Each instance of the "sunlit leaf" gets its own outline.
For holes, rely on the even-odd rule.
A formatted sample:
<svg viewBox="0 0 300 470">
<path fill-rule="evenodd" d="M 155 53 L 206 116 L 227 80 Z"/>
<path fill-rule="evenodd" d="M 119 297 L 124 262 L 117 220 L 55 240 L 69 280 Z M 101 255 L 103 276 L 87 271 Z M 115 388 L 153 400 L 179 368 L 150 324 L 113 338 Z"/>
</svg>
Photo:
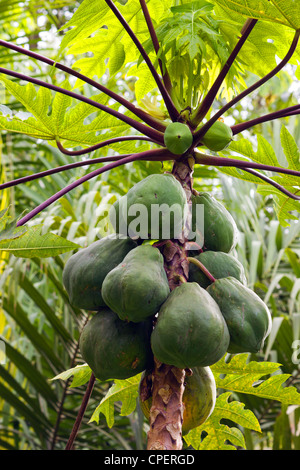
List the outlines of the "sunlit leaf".
<svg viewBox="0 0 300 470">
<path fill-rule="evenodd" d="M 190 431 L 184 438 L 187 444 L 192 446 L 196 450 L 235 450 L 236 446 L 245 448 L 245 443 L 243 434 L 239 428 L 234 426 L 230 426 L 221 423 L 221 420 L 228 420 L 245 428 L 254 430 L 260 433 L 260 426 L 253 412 L 245 409 L 243 404 L 237 401 L 228 401 L 232 393 L 228 393 L 223 393 L 217 398 L 214 410 L 212 414 L 205 423 Z M 204 431 L 205 437 L 202 436 Z"/>
<path fill-rule="evenodd" d="M 12 219 L 8 214 L 8 208 L 4 209 L 0 212 L 0 242 L 21 237 L 26 231 L 26 227 L 16 227 L 17 219 L 13 220 Z"/>
<path fill-rule="evenodd" d="M 98 406 L 95 410 L 90 420 L 91 422 L 94 421 L 99 422 L 99 417 L 100 413 L 103 413 L 107 421 L 107 425 L 111 428 L 114 423 L 114 406 L 115 402 L 120 401 L 122 402 L 122 406 L 120 414 L 122 416 L 126 416 L 133 412 L 136 407 L 136 402 L 141 374 L 138 375 L 125 380 L 116 380 Z"/>
<path fill-rule="evenodd" d="M 273 22 L 289 26 L 297 30 L 300 26 L 300 15 L 297 0 L 274 0 L 270 2 L 267 0 L 213 0 L 213 2 L 225 8 L 233 11 L 239 13 L 244 16 Z"/>
<path fill-rule="evenodd" d="M 57 380 L 61 380 L 65 381 L 73 377 L 72 381 L 69 386 L 70 388 L 75 387 L 73 388 L 78 387 L 87 383 L 91 375 L 91 371 L 90 367 L 86 364 L 81 364 L 83 365 L 78 365 L 72 368 L 62 372 L 51 379 L 51 381 Z"/>
<path fill-rule="evenodd" d="M 90 146 L 113 137 L 119 136 L 130 127 L 122 121 L 111 115 L 105 112 L 101 112 L 91 105 L 83 102 L 75 103 L 71 108 L 72 98 L 61 93 L 57 93 L 53 96 L 47 88 L 40 87 L 37 92 L 33 84 L 21 85 L 11 80 L 1 77 L 6 89 L 22 103 L 25 108 L 29 112 L 25 118 L 21 119 L 18 114 L 8 114 L 2 110 L 3 115 L 0 118 L 0 129 L 23 134 L 36 138 L 54 142 L 58 139 L 66 145 L 71 147 L 79 145 Z M 106 105 L 108 100 L 107 95 L 102 94 L 95 95 L 91 98 L 98 103 Z M 68 82 L 64 82 L 62 86 L 66 89 L 70 88 Z M 119 105 L 115 104 L 109 107 L 112 109 L 118 109 Z M 89 119 L 88 118 L 97 110 L 97 115 Z M 53 111 L 49 114 L 50 106 Z"/>
<path fill-rule="evenodd" d="M 300 394 L 295 387 L 282 386 L 290 376 L 289 374 L 280 373 L 279 364 L 265 361 L 261 362 L 254 361 L 248 362 L 249 354 L 233 355 L 230 361 L 226 363 L 225 358 L 211 366 L 216 379 L 217 387 L 227 390 L 249 394 L 271 400 L 276 400 L 284 404 L 300 404 Z M 264 380 L 262 377 L 272 375 Z"/>
<path fill-rule="evenodd" d="M 257 176 L 249 174 L 241 169 L 221 167 L 220 172 L 257 184 L 257 191 L 264 196 L 272 195 L 274 202 L 274 206 L 279 221 L 282 226 L 288 226 L 290 220 L 298 218 L 293 212 L 300 212 L 300 201 L 295 200 L 282 192 L 270 184 L 264 182 Z M 283 166 L 279 164 L 275 151 L 270 143 L 259 133 L 257 136 L 257 148 L 256 150 L 250 140 L 243 138 L 232 142 L 229 148 L 230 152 L 223 153 L 222 156 L 226 157 L 252 161 L 261 164 L 272 166 L 279 168 Z M 288 168 L 298 171 L 300 171 L 300 165 L 299 150 L 294 139 L 284 126 L 282 127 L 281 134 L 282 147 L 288 163 Z M 295 195 L 299 194 L 299 187 L 300 179 L 296 176 L 278 173 L 274 171 L 271 175 L 270 171 L 266 175 L 274 181 Z"/>
<path fill-rule="evenodd" d="M 81 72 L 91 77 L 95 76 L 102 77 L 108 67 L 110 74 L 116 73 L 122 66 L 125 62 L 133 62 L 139 58 L 140 54 L 138 50 L 121 24 L 109 8 L 104 0 L 100 3 L 96 0 L 85 0 L 80 6 L 71 19 L 62 29 L 70 28 L 65 35 L 61 44 L 61 51 L 69 47 L 68 53 L 73 54 L 76 56 L 85 54 L 72 65 L 82 71 Z M 117 3 L 116 5 L 131 28 L 138 37 L 140 42 L 144 41 L 148 34 L 147 26 L 141 10 L 140 2 L 136 0 L 131 0 L 124 5 Z M 162 2 L 155 0 L 151 1 L 147 0 L 148 7 L 151 15 L 158 21 L 166 11 L 168 6 L 166 2 Z M 90 50 L 92 54 L 86 55 Z"/>
<path fill-rule="evenodd" d="M 39 257 L 43 258 L 56 256 L 59 254 L 79 248 L 78 245 L 55 234 L 51 233 L 41 234 L 42 229 L 42 225 L 38 225 L 36 226 L 28 227 L 27 232 L 17 239 L 0 241 L 0 250 L 6 251 L 18 257 L 30 258 Z"/>
</svg>

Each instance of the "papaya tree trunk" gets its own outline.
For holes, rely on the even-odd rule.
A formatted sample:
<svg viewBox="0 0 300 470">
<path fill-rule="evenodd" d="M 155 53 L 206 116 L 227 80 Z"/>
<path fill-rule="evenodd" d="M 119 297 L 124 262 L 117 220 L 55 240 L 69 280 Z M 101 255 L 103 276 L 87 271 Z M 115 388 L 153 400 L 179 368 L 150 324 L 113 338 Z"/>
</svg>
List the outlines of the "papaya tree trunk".
<svg viewBox="0 0 300 470">
<path fill-rule="evenodd" d="M 147 450 L 182 450 L 182 433 L 183 405 L 182 399 L 184 390 L 185 377 L 188 371 L 169 365 L 163 364 L 154 357 L 154 367 L 148 383 L 149 393 L 152 397 L 152 403 L 150 411 L 148 439 L 147 446 Z M 172 290 L 184 282 L 188 281 L 188 265 L 187 254 L 185 246 L 185 235 L 182 240 L 169 240 L 161 247 L 161 251 L 164 257 L 164 264 L 169 283 L 170 289 Z M 172 173 L 180 182 L 186 193 L 189 205 L 191 202 L 193 165 L 194 161 L 192 157 L 188 157 L 174 163 Z M 190 227 L 188 220 L 186 230 Z"/>
</svg>

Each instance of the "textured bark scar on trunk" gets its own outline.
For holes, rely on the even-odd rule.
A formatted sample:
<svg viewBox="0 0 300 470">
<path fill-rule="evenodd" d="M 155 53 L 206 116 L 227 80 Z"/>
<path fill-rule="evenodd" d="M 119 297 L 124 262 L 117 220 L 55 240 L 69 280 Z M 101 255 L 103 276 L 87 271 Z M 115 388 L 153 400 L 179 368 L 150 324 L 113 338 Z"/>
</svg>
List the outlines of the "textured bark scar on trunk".
<svg viewBox="0 0 300 470">
<path fill-rule="evenodd" d="M 182 401 L 186 371 L 170 365 L 163 364 L 154 357 L 154 366 L 150 379 L 151 383 L 149 393 L 152 397 L 152 402 L 149 421 L 150 427 L 148 434 L 147 450 L 182 450 L 182 431 L 183 409 L 184 406 Z M 165 262 L 164 264 L 169 283 L 170 289 L 173 290 L 182 283 L 188 281 L 188 273 L 189 267 L 185 248 L 186 232 L 181 240 L 169 240 L 162 246 L 161 251 L 164 257 Z M 186 193 L 188 204 L 191 204 L 193 163 L 194 159 L 190 157 L 180 161 L 175 161 L 172 173 L 180 182 Z M 189 229 L 190 223 L 190 216 L 185 229 L 187 233 Z"/>
<path fill-rule="evenodd" d="M 182 449 L 182 425 L 183 407 L 182 398 L 184 390 L 184 386 L 185 370 L 161 363 L 154 358 L 155 364 L 152 374 L 152 405 L 150 411 L 150 417 L 149 419 L 150 429 L 148 433 L 148 441 L 147 450 L 178 450 Z"/>
</svg>

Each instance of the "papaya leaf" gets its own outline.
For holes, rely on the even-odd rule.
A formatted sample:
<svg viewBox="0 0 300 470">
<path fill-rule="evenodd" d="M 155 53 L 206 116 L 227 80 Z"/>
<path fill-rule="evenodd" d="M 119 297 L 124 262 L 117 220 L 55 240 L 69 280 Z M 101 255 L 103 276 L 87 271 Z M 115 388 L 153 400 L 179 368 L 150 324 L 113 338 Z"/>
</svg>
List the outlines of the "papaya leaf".
<svg viewBox="0 0 300 470">
<path fill-rule="evenodd" d="M 281 59 L 285 56 L 293 40 L 294 32 L 290 27 L 282 25 L 279 29 L 276 22 L 258 21 L 253 31 L 250 35 L 239 53 L 238 58 L 245 68 L 252 73 L 261 77 L 267 74 L 273 68 L 277 65 L 277 56 Z M 214 9 L 216 17 L 222 17 L 223 21 L 220 26 L 222 33 L 228 40 L 233 49 L 237 38 L 245 22 L 246 18 L 238 13 L 228 9 L 218 3 Z M 296 65 L 299 58 L 299 54 L 296 50 L 290 61 Z M 272 42 L 269 41 L 272 37 Z"/>
<path fill-rule="evenodd" d="M 211 41 L 211 36 L 219 36 L 218 32 L 215 28 L 215 25 L 209 15 L 214 6 L 205 1 L 195 1 L 183 5 L 171 7 L 173 18 L 167 20 L 168 28 L 169 30 L 163 39 L 164 44 L 175 39 L 177 42 L 179 47 L 185 49 L 189 55 L 191 60 L 194 59 L 199 52 L 204 52 L 206 47 L 203 36 L 207 39 L 207 42 Z"/>
<path fill-rule="evenodd" d="M 201 93 L 205 92 L 214 82 L 221 67 L 226 63 L 232 49 L 231 38 L 239 34 L 239 29 L 230 21 L 231 31 L 224 34 L 220 33 L 224 26 L 223 22 L 216 21 L 216 15 L 214 15 L 212 3 L 201 0 L 194 1 L 171 7 L 172 16 L 166 15 L 160 23 L 156 31 L 172 79 L 173 85 L 178 87 L 177 94 L 177 99 L 182 102 L 181 106 L 186 106 L 186 100 L 190 101 L 189 93 L 193 87 Z M 238 58 L 231 68 L 225 79 L 225 86 L 220 92 L 223 97 L 228 100 L 233 96 L 233 88 L 239 88 L 237 83 L 242 83 L 242 87 L 246 86 L 242 74 L 244 65 Z M 182 80 L 186 81 L 182 91 L 179 85 Z M 150 43 L 149 39 L 145 47 Z"/>
<path fill-rule="evenodd" d="M 215 377 L 217 387 L 234 392 L 249 394 L 266 399 L 279 401 L 284 404 L 300 405 L 300 394 L 294 386 L 282 386 L 291 375 L 281 373 L 280 368 L 280 364 L 265 361 L 261 362 L 253 361 L 247 362 L 249 354 L 238 354 L 232 356 L 229 362 L 225 362 L 225 357 L 211 367 Z M 266 379 L 261 378 L 268 375 Z"/>
<path fill-rule="evenodd" d="M 258 186 L 257 191 L 259 193 L 265 197 L 272 196 L 274 205 L 274 209 L 281 226 L 286 227 L 290 226 L 290 220 L 299 220 L 299 215 L 292 213 L 295 212 L 300 212 L 300 202 L 294 200 L 283 194 L 279 191 L 266 185 Z"/>
<path fill-rule="evenodd" d="M 152 76 L 149 72 L 148 66 L 143 63 L 138 66 L 135 64 L 130 68 L 127 75 L 130 76 L 139 77 L 135 83 L 135 93 L 137 101 L 139 105 L 143 105 L 143 100 L 147 94 L 149 92 L 156 88 L 156 83 Z"/>
<path fill-rule="evenodd" d="M 81 364 L 83 365 L 78 365 L 73 368 L 67 370 L 62 372 L 51 379 L 50 378 L 51 381 L 58 380 L 62 380 L 66 381 L 67 380 L 71 377 L 73 376 L 72 383 L 68 386 L 71 388 L 78 387 L 85 384 L 89 381 L 91 375 L 91 371 L 90 367 L 86 364 Z"/>
<path fill-rule="evenodd" d="M 85 38 L 88 37 L 103 26 L 105 15 L 109 12 L 109 8 L 105 0 L 84 0 L 80 5 L 71 18 L 60 30 L 61 31 L 68 29 L 63 38 L 60 49 L 60 53 L 68 46 L 80 41 Z"/>
<path fill-rule="evenodd" d="M 68 23 L 60 29 L 72 28 L 66 32 L 61 44 L 60 53 L 68 47 L 68 53 L 81 57 L 72 65 L 89 77 L 96 76 L 100 79 L 108 68 L 111 76 L 120 70 L 124 63 L 133 62 L 139 58 L 140 54 L 121 24 L 109 8 L 104 0 L 99 1 L 97 0 L 84 0 L 80 6 Z M 138 36 L 140 43 L 148 38 L 148 29 L 141 8 L 140 2 L 136 0 L 132 0 L 124 5 L 118 3 L 117 7 L 131 28 Z M 159 0 L 146 1 L 151 16 L 157 22 L 166 12 L 170 2 L 162 2 Z M 87 56 L 87 51 L 91 51 L 94 53 Z M 81 81 L 77 81 L 75 87 L 80 85 Z"/>
<path fill-rule="evenodd" d="M 298 216 L 296 212 L 300 213 L 300 202 L 292 199 L 283 194 L 279 191 L 275 189 L 271 190 L 266 185 L 258 186 L 258 192 L 265 196 L 271 193 L 274 201 L 274 207 L 278 220 L 282 226 L 290 226 L 288 220 L 297 220 Z M 300 151 L 294 138 L 285 126 L 281 126 L 280 136 L 282 147 L 289 169 L 300 171 Z M 299 178 L 291 175 L 282 175 L 273 177 L 272 179 L 293 193 L 298 195 L 300 194 L 299 185 Z M 278 165 L 278 163 L 274 165 Z"/>
<path fill-rule="evenodd" d="M 236 153 L 242 157 L 246 158 L 258 163 L 262 163 L 268 165 L 279 166 L 278 160 L 272 146 L 262 135 L 258 134 L 257 137 L 257 149 L 255 150 L 251 141 L 245 138 L 242 138 L 238 140 L 231 142 L 229 149 L 231 154 L 232 152 Z M 227 151 L 223 154 L 226 155 Z"/>
<path fill-rule="evenodd" d="M 52 257 L 78 248 L 80 246 L 64 238 L 52 233 L 41 234 L 42 228 L 42 224 L 37 226 L 28 227 L 26 232 L 20 238 L 0 241 L 0 251 L 6 251 L 17 257 L 30 258 L 41 257 L 39 258 Z"/>
<path fill-rule="evenodd" d="M 245 448 L 245 441 L 242 432 L 239 428 L 222 424 L 221 421 L 225 419 L 237 424 L 242 427 L 256 431 L 261 432 L 259 423 L 252 411 L 244 409 L 244 404 L 237 401 L 228 401 L 231 395 L 230 391 L 219 395 L 216 401 L 215 407 L 213 412 L 206 422 L 189 432 L 184 438 L 187 444 L 191 446 L 196 450 L 235 450 L 236 446 Z M 203 431 L 206 435 L 203 439 Z"/>
<path fill-rule="evenodd" d="M 8 208 L 4 208 L 0 213 L 0 242 L 7 240 L 18 238 L 25 234 L 28 228 L 24 227 L 16 227 L 17 219 L 13 220 L 11 220 L 11 218 L 8 214 Z"/>
<path fill-rule="evenodd" d="M 55 142 L 58 138 L 65 146 L 70 147 L 81 145 L 86 146 L 90 146 L 113 137 L 120 135 L 130 127 L 126 124 L 115 117 L 104 112 L 97 112 L 96 118 L 94 115 L 96 108 L 87 103 L 81 102 L 73 104 L 73 100 L 68 96 L 61 93 L 56 93 L 53 95 L 49 89 L 41 87 L 38 90 L 30 83 L 24 86 L 17 83 L 2 76 L 1 80 L 5 85 L 6 89 L 21 102 L 28 112 L 25 117 L 20 118 L 20 113 L 13 115 L 2 109 L 2 117 L 0 114 L 0 130 L 7 130 L 11 132 L 26 134 L 35 138 Z M 101 104 L 107 104 L 108 98 L 104 93 L 90 97 L 95 101 Z M 62 83 L 63 88 L 70 89 L 70 85 L 68 81 Z M 117 109 L 120 105 L 114 104 L 109 108 Z M 48 113 L 51 107 L 51 114 Z"/>
<path fill-rule="evenodd" d="M 106 395 L 95 410 L 89 422 L 97 421 L 95 422 L 99 423 L 99 417 L 100 413 L 103 413 L 106 419 L 109 428 L 113 427 L 114 423 L 114 403 L 118 401 L 122 401 L 122 405 L 120 415 L 123 416 L 127 416 L 135 410 L 136 406 L 136 401 L 138 396 L 138 392 L 139 384 L 141 378 L 141 374 L 140 374 L 125 380 L 115 380 L 113 385 L 111 386 Z"/>
<path fill-rule="evenodd" d="M 31 136 L 35 138 L 39 138 L 45 140 L 50 140 L 54 138 L 54 129 L 51 124 L 51 119 L 48 115 L 48 110 L 52 99 L 50 90 L 43 88 L 36 92 L 35 87 L 30 83 L 25 86 L 21 86 L 13 81 L 1 76 L 1 81 L 5 86 L 7 90 L 21 102 L 29 113 L 26 120 L 20 118 L 18 114 L 13 116 L 8 114 L 2 109 L 2 116 L 0 116 L 0 129 L 18 133 L 23 133 Z"/>
<path fill-rule="evenodd" d="M 262 180 L 256 176 L 248 174 L 247 172 L 233 168 L 221 168 L 220 166 L 219 171 L 226 174 L 258 185 L 257 192 L 265 197 L 272 196 L 275 210 L 278 220 L 284 228 L 290 225 L 289 221 L 298 219 L 297 215 L 292 212 L 300 212 L 300 202 L 292 199 L 288 196 L 284 194 L 276 188 L 269 184 L 262 184 Z M 248 160 L 258 163 L 278 167 L 283 167 L 279 163 L 276 154 L 271 145 L 262 135 L 257 135 L 257 150 L 254 149 L 252 144 L 248 139 L 242 138 L 231 143 L 229 148 L 230 154 L 226 151 L 222 153 L 222 157 L 234 157 L 235 159 Z M 280 136 L 283 150 L 288 164 L 288 168 L 298 171 L 300 171 L 300 153 L 296 143 L 293 137 L 286 128 L 282 126 Z M 299 178 L 294 176 L 285 174 L 281 175 L 276 174 L 272 176 L 272 180 L 291 192 L 299 195 Z"/>
<path fill-rule="evenodd" d="M 282 126 L 281 129 L 280 135 L 282 147 L 284 151 L 286 159 L 287 159 L 289 169 L 298 170 L 300 169 L 300 151 L 297 145 L 295 140 L 288 130 L 285 126 Z"/>
<path fill-rule="evenodd" d="M 270 2 L 267 0 L 214 0 L 214 3 L 247 17 L 273 22 L 288 26 L 296 30 L 300 28 L 300 14 L 298 4 L 293 0 L 273 0 Z"/>
</svg>

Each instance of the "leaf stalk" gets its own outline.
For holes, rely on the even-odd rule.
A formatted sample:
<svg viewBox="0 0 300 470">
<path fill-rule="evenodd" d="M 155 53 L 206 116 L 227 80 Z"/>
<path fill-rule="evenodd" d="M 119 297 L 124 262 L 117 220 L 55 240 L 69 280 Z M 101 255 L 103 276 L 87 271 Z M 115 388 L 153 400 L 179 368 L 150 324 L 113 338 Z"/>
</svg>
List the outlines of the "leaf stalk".
<svg viewBox="0 0 300 470">
<path fill-rule="evenodd" d="M 257 19 L 248 19 L 245 24 L 242 30 L 241 35 L 236 45 L 230 55 L 227 61 L 224 65 L 214 83 L 203 100 L 195 114 L 191 119 L 192 124 L 196 127 L 203 119 L 206 115 L 216 97 L 221 85 L 236 58 L 242 47 L 246 41 L 257 22 Z M 201 129 L 196 136 L 199 141 L 200 139 L 209 128 L 211 124 L 207 125 L 205 124 Z"/>
<path fill-rule="evenodd" d="M 158 87 L 163 99 L 172 121 L 176 121 L 179 117 L 179 113 L 174 104 L 169 94 L 156 70 L 144 48 L 127 22 L 112 0 L 105 0 L 107 4 L 113 12 L 124 28 L 136 46 L 142 56 L 148 67 Z"/>
<path fill-rule="evenodd" d="M 127 100 L 94 80 L 74 70 L 69 67 L 62 64 L 39 54 L 3 40 L 0 40 L 0 46 L 2 46 L 15 51 L 21 54 L 26 55 L 31 58 L 45 63 L 71 75 L 89 84 L 98 90 L 110 97 L 130 111 L 147 124 L 160 132 L 164 132 L 166 126 L 162 123 L 160 123 L 145 111 L 135 106 Z"/>
<path fill-rule="evenodd" d="M 141 7 L 148 27 L 149 32 L 153 45 L 155 51 L 157 55 L 158 55 L 160 47 L 158 39 L 155 30 L 152 20 L 150 16 L 148 8 L 145 0 L 140 0 Z M 169 94 L 171 93 L 172 87 L 171 81 L 165 64 L 164 65 L 159 57 L 158 61 L 163 79 L 163 80 L 165 87 Z"/>
<path fill-rule="evenodd" d="M 187 260 L 191 263 L 197 266 L 205 275 L 211 282 L 215 282 L 216 279 L 213 276 L 201 262 L 195 258 L 191 257 L 187 257 Z"/>
<path fill-rule="evenodd" d="M 296 31 L 293 40 L 289 49 L 286 55 L 275 68 L 259 80 L 245 90 L 239 94 L 220 109 L 214 116 L 215 120 L 222 116 L 228 109 L 232 108 L 235 104 L 268 81 L 273 77 L 288 63 L 295 51 L 297 47 L 299 41 L 300 31 Z"/>
<path fill-rule="evenodd" d="M 270 178 L 252 169 L 247 168 L 243 168 L 243 170 L 257 177 L 266 182 L 266 183 L 271 185 L 290 198 L 294 200 L 296 200 L 300 201 L 300 196 L 297 195 L 289 191 L 281 185 Z"/>
<path fill-rule="evenodd" d="M 42 87 L 47 88 L 53 91 L 61 93 L 83 102 L 101 110 L 119 119 L 150 138 L 157 143 L 164 146 L 163 139 L 163 134 L 160 132 L 139 122 L 128 116 L 110 108 L 91 99 L 71 91 L 55 85 L 51 84 L 39 79 L 27 76 L 21 73 L 17 72 L 1 67 L 0 68 L 0 73 L 14 77 L 34 84 Z"/>
<path fill-rule="evenodd" d="M 152 142 L 155 143 L 152 139 L 142 136 L 121 136 L 119 137 L 115 137 L 86 148 L 78 150 L 69 150 L 65 149 L 59 140 L 56 140 L 57 145 L 60 151 L 66 155 L 77 156 L 86 155 L 84 154 L 90 153 L 106 146 L 109 146 L 119 142 L 126 141 L 132 141 L 136 140 Z"/>
<path fill-rule="evenodd" d="M 118 160 L 114 162 L 109 163 L 102 167 L 87 174 L 63 188 L 51 197 L 44 201 L 18 221 L 17 226 L 21 226 L 23 225 L 37 215 L 37 214 L 45 209 L 69 192 L 82 184 L 87 181 L 105 172 L 115 168 L 119 166 L 139 160 L 139 159 L 155 157 L 159 156 L 165 153 L 165 149 L 155 149 L 127 156 Z"/>
<path fill-rule="evenodd" d="M 292 169 L 279 167 L 252 162 L 243 160 L 239 160 L 230 158 L 218 157 L 200 153 L 195 152 L 194 156 L 195 160 L 195 163 L 200 164 L 211 166 L 222 167 L 231 167 L 243 169 L 257 169 L 296 176 L 296 177 L 300 177 L 300 172 Z"/>
</svg>

